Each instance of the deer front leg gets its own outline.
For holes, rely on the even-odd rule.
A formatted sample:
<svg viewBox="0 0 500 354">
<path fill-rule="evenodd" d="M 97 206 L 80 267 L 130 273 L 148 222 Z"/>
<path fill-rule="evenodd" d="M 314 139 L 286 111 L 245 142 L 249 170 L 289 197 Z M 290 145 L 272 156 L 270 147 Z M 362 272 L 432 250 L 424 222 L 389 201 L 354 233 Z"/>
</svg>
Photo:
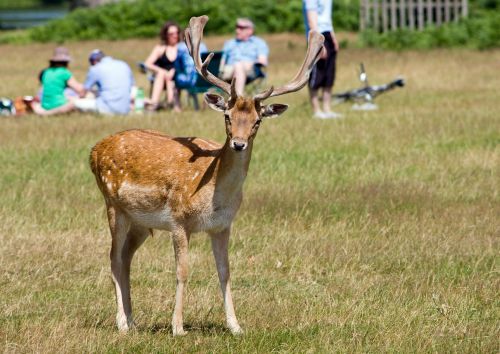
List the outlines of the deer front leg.
<svg viewBox="0 0 500 354">
<path fill-rule="evenodd" d="M 188 272 L 188 250 L 189 236 L 185 230 L 177 230 L 173 232 L 173 244 L 175 253 L 177 282 L 176 287 L 175 304 L 172 321 L 172 330 L 174 336 L 185 335 L 186 333 L 183 328 L 183 298 L 184 288 L 187 280 Z"/>
<path fill-rule="evenodd" d="M 125 214 L 118 209 L 112 206 L 108 206 L 107 210 L 109 223 L 112 239 L 112 244 L 110 254 L 111 267 L 112 277 L 115 287 L 117 307 L 117 313 L 116 318 L 117 326 L 120 331 L 127 331 L 133 326 L 133 322 L 131 312 L 130 287 L 126 269 L 126 265 L 122 257 L 125 244 L 130 223 Z"/>
<path fill-rule="evenodd" d="M 230 232 L 230 228 L 227 229 L 219 233 L 215 233 L 211 234 L 212 248 L 215 260 L 222 292 L 223 295 L 227 326 L 233 334 L 239 334 L 243 333 L 235 314 L 230 287 L 230 276 L 228 254 L 228 247 Z"/>
</svg>

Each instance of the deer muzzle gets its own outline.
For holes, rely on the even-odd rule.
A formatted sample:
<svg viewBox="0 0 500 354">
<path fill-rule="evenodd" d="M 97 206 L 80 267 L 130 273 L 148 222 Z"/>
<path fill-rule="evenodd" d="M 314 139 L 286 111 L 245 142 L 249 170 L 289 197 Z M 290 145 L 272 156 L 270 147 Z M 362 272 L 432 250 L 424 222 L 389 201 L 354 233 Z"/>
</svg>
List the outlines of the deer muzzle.
<svg viewBox="0 0 500 354">
<path fill-rule="evenodd" d="M 237 151 L 241 151 L 245 150 L 248 146 L 248 142 L 241 138 L 232 138 L 230 142 L 230 146 L 233 150 Z"/>
</svg>

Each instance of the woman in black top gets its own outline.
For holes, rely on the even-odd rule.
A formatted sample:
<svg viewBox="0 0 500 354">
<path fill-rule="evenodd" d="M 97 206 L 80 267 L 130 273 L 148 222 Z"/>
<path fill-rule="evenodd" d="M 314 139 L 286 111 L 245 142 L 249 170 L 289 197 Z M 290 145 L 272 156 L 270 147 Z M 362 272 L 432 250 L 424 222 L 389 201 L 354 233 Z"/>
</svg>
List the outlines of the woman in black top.
<svg viewBox="0 0 500 354">
<path fill-rule="evenodd" d="M 174 110 L 178 111 L 181 109 L 175 99 L 175 84 L 174 77 L 175 73 L 174 64 L 177 58 L 177 45 L 180 41 L 180 28 L 174 21 L 168 21 L 163 26 L 160 32 L 161 44 L 155 46 L 151 53 L 148 57 L 145 62 L 146 67 L 156 73 L 152 91 L 151 100 L 151 109 L 155 110 L 158 106 L 162 92 L 166 87 L 167 104 L 174 105 Z"/>
</svg>

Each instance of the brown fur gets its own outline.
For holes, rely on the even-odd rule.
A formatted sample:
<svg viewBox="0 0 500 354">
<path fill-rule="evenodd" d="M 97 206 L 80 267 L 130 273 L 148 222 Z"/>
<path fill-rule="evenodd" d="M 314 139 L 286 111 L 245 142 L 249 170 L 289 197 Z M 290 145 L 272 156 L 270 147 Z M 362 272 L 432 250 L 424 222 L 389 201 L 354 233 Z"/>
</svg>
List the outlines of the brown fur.
<svg viewBox="0 0 500 354">
<path fill-rule="evenodd" d="M 286 111 L 287 105 L 273 104 L 262 107 L 260 102 L 270 97 L 296 91 L 306 84 L 309 73 L 319 56 L 323 40 L 321 35 L 312 31 L 309 35 L 309 45 L 304 62 L 299 72 L 291 82 L 275 90 L 271 88 L 253 98 L 244 98 L 236 95 L 234 81 L 229 85 L 207 71 L 208 62 L 203 66 L 198 52 L 204 26 L 208 20 L 207 16 L 191 17 L 189 27 L 186 31 L 186 40 L 194 59 L 197 70 L 204 78 L 230 95 L 228 104 L 219 95 L 205 94 L 205 100 L 213 108 L 225 113 L 227 138 L 224 145 L 198 138 L 174 138 L 155 131 L 143 130 L 129 130 L 107 137 L 95 145 L 90 154 L 90 164 L 99 188 L 104 196 L 112 239 L 110 258 L 118 311 L 116 319 L 119 330 L 127 330 L 133 325 L 130 292 L 130 269 L 133 255 L 154 228 L 171 230 L 175 254 L 177 283 L 172 323 L 173 335 L 185 334 L 183 327 L 183 295 L 188 273 L 188 245 L 191 233 L 205 231 L 210 235 L 224 302 L 227 326 L 235 334 L 242 332 L 235 315 L 230 286 L 228 247 L 231 224 L 241 204 L 243 184 L 248 170 L 254 140 L 262 118 L 276 116 Z"/>
</svg>

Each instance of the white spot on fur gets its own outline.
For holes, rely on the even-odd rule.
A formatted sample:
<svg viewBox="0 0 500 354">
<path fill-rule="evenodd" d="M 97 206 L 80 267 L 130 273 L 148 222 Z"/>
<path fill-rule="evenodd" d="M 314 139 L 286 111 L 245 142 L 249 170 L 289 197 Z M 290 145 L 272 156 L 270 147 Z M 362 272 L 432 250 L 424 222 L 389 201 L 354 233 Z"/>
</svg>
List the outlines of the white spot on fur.
<svg viewBox="0 0 500 354">
<path fill-rule="evenodd" d="M 199 174 L 199 173 L 197 170 L 196 172 L 192 178 L 191 180 L 195 180 Z"/>
</svg>

